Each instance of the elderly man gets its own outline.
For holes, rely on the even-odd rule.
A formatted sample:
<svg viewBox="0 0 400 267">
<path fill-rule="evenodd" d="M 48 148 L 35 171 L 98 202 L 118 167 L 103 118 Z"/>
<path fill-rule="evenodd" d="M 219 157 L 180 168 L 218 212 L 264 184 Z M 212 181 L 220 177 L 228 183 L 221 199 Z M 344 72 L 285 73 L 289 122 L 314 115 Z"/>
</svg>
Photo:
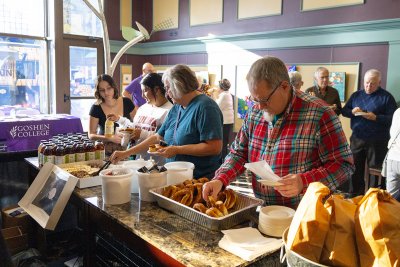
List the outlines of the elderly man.
<svg viewBox="0 0 400 267">
<path fill-rule="evenodd" d="M 350 140 L 350 146 L 353 154 L 356 169 L 352 177 L 352 187 L 348 191 L 355 194 L 364 194 L 365 186 L 364 177 L 365 166 L 366 160 L 369 167 L 380 168 L 382 167 L 383 160 L 387 151 L 387 145 L 390 137 L 389 132 L 393 115 L 397 107 L 394 97 L 387 91 L 380 87 L 381 77 L 381 73 L 375 69 L 369 69 L 364 76 L 364 90 L 359 90 L 351 95 L 350 99 L 347 102 L 342 111 L 343 116 L 350 118 L 352 133 Z"/>
<path fill-rule="evenodd" d="M 275 174 L 281 177 L 283 185 L 273 187 L 259 183 L 260 177 L 252 175 L 252 185 L 255 196 L 264 200 L 266 205 L 284 205 L 296 208 L 311 182 L 320 181 L 333 191 L 350 178 L 354 170 L 352 155 L 339 120 L 333 111 L 321 100 L 294 89 L 290 86 L 288 73 L 285 65 L 280 59 L 273 57 L 265 57 L 256 61 L 251 67 L 247 77 L 251 98 L 255 104 L 249 111 L 225 161 L 216 172 L 214 179 L 204 185 L 203 198 L 207 199 L 209 195 L 216 196 L 221 190 L 237 177 L 243 173 L 245 163 L 265 160 L 271 167 Z"/>
<path fill-rule="evenodd" d="M 315 72 L 314 75 L 315 86 L 307 88 L 305 92 L 312 95 L 317 97 L 323 100 L 334 110 L 337 115 L 341 114 L 342 107 L 338 91 L 334 87 L 328 86 L 329 82 L 329 72 L 327 68 L 323 67 L 318 67 Z"/>
<path fill-rule="evenodd" d="M 125 97 L 132 99 L 133 102 L 135 106 L 135 114 L 137 110 L 137 109 L 147 101 L 142 97 L 142 92 L 140 83 L 142 79 L 146 74 L 155 72 L 155 70 L 154 66 L 150 63 L 146 62 L 142 67 L 142 74 L 133 80 L 124 90 L 122 94 Z"/>
<path fill-rule="evenodd" d="M 302 75 L 297 71 L 292 71 L 290 72 L 289 73 L 290 83 L 293 88 L 293 89 L 297 90 L 301 90 L 302 85 L 303 87 L 304 82 L 302 80 Z"/>
</svg>

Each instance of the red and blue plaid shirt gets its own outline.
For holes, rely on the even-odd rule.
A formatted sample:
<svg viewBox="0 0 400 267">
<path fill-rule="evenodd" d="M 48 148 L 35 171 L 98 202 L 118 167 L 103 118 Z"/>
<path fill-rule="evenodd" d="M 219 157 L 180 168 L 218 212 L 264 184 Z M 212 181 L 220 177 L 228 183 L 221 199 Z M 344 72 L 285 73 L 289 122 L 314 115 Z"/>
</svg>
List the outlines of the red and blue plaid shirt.
<svg viewBox="0 0 400 267">
<path fill-rule="evenodd" d="M 340 123 L 339 118 L 323 101 L 295 90 L 292 99 L 282 116 L 273 124 L 266 121 L 263 117 L 263 111 L 254 107 L 250 109 L 224 163 L 216 172 L 214 179 L 220 179 L 226 187 L 233 180 L 244 172 L 244 163 L 249 162 L 266 161 L 277 175 L 281 177 L 290 174 L 300 174 L 304 185 L 303 191 L 299 196 L 291 198 L 284 197 L 272 187 L 263 185 L 256 181 L 262 178 L 252 175 L 252 185 L 255 196 L 264 200 L 266 205 L 283 205 L 296 208 L 310 183 L 317 181 L 321 182 L 333 190 L 349 179 L 354 171 L 353 157 Z"/>
</svg>

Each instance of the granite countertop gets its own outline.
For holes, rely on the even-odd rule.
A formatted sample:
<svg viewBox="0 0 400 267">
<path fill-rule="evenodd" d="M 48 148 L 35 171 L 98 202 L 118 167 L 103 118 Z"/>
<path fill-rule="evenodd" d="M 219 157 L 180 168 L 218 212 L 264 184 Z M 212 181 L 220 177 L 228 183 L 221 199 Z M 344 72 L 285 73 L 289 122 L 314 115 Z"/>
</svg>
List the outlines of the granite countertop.
<svg viewBox="0 0 400 267">
<path fill-rule="evenodd" d="M 103 204 L 101 186 L 82 189 L 75 189 L 74 193 L 88 203 L 100 209 L 139 237 L 170 256 L 179 262 L 187 266 L 243 266 L 254 265 L 264 266 L 268 261 L 276 266 L 279 261 L 279 251 L 268 256 L 268 253 L 256 259 L 252 262 L 248 262 L 220 248 L 217 244 L 223 235 L 220 231 L 212 231 L 161 208 L 156 203 L 144 202 L 139 200 L 138 194 L 132 194 L 131 202 L 119 205 L 107 205 Z M 254 219 L 237 227 L 253 226 L 255 224 Z"/>
<path fill-rule="evenodd" d="M 145 202 L 140 200 L 138 194 L 133 194 L 129 203 L 118 205 L 107 205 L 103 203 L 101 185 L 83 189 L 75 188 L 74 195 L 81 199 L 87 204 L 96 208 L 134 234 L 163 252 L 182 264 L 186 266 L 207 266 L 211 267 L 236 266 L 281 266 L 279 258 L 280 251 L 265 254 L 250 262 L 244 260 L 220 248 L 217 244 L 223 235 L 220 231 L 213 231 L 161 208 L 155 203 Z M 232 189 L 246 195 L 253 196 L 250 178 L 245 174 L 229 185 Z M 252 216 L 251 220 L 234 227 L 238 228 L 251 226 L 256 227 L 258 220 L 258 213 L 254 212 Z M 37 168 L 37 158 L 25 158 L 28 163 Z"/>
</svg>

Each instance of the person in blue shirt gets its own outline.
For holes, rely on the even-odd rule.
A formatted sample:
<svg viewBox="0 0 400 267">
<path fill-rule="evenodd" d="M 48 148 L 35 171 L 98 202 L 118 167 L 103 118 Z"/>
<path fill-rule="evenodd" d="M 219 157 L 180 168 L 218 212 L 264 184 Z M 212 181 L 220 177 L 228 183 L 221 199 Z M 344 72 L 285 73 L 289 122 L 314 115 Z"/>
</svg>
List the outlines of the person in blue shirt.
<svg viewBox="0 0 400 267">
<path fill-rule="evenodd" d="M 350 147 L 353 154 L 356 169 L 351 180 L 352 188 L 341 188 L 345 191 L 358 195 L 364 194 L 365 186 L 364 178 L 365 172 L 365 162 L 370 167 L 377 168 L 381 168 L 385 156 L 387 152 L 387 145 L 390 137 L 389 132 L 393 115 L 397 107 L 394 97 L 387 91 L 380 87 L 381 77 L 381 73 L 375 69 L 369 69 L 364 76 L 364 90 L 359 90 L 353 93 L 342 110 L 342 116 L 350 118 L 351 124 L 352 134 L 350 138 Z"/>
<path fill-rule="evenodd" d="M 173 101 L 174 105 L 168 114 L 166 119 L 157 133 L 149 137 L 139 144 L 125 151 L 119 151 L 114 153 L 110 158 L 113 163 L 117 162 L 133 154 L 136 154 L 148 150 L 150 145 L 157 144 L 162 140 L 168 145 L 157 150 L 156 155 L 165 157 L 167 162 L 178 161 L 186 161 L 191 162 L 195 165 L 194 174 L 194 178 L 206 177 L 211 178 L 219 167 L 221 160 L 223 117 L 218 105 L 210 98 L 196 89 L 200 86 L 194 73 L 188 66 L 178 64 L 166 70 L 163 76 L 163 81 L 167 94 Z"/>
</svg>

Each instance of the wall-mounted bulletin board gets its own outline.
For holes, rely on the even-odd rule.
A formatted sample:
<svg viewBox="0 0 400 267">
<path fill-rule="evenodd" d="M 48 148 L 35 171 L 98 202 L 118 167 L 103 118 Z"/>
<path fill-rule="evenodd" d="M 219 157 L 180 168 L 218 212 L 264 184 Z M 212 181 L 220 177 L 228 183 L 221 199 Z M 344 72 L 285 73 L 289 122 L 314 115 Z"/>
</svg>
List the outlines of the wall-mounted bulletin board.
<svg viewBox="0 0 400 267">
<path fill-rule="evenodd" d="M 177 29 L 179 25 L 179 0 L 153 0 L 153 27 L 159 27 L 163 29 L 163 30 L 172 29 Z"/>
<path fill-rule="evenodd" d="M 263 0 L 238 0 L 238 19 L 246 19 L 267 16 L 278 15 L 282 15 L 282 0 L 271 0 L 267 1 Z"/>
<path fill-rule="evenodd" d="M 128 64 L 120 64 L 120 84 L 121 92 L 129 85 L 132 80 L 132 65 Z"/>
<path fill-rule="evenodd" d="M 352 5 L 363 4 L 365 0 L 334 0 L 336 1 L 328 0 L 302 0 L 301 5 L 301 11 L 305 11 L 322 9 L 333 8 L 339 7 Z"/>
<path fill-rule="evenodd" d="M 207 24 L 222 23 L 223 19 L 223 0 L 190 0 L 190 26 L 203 25 Z"/>
</svg>

